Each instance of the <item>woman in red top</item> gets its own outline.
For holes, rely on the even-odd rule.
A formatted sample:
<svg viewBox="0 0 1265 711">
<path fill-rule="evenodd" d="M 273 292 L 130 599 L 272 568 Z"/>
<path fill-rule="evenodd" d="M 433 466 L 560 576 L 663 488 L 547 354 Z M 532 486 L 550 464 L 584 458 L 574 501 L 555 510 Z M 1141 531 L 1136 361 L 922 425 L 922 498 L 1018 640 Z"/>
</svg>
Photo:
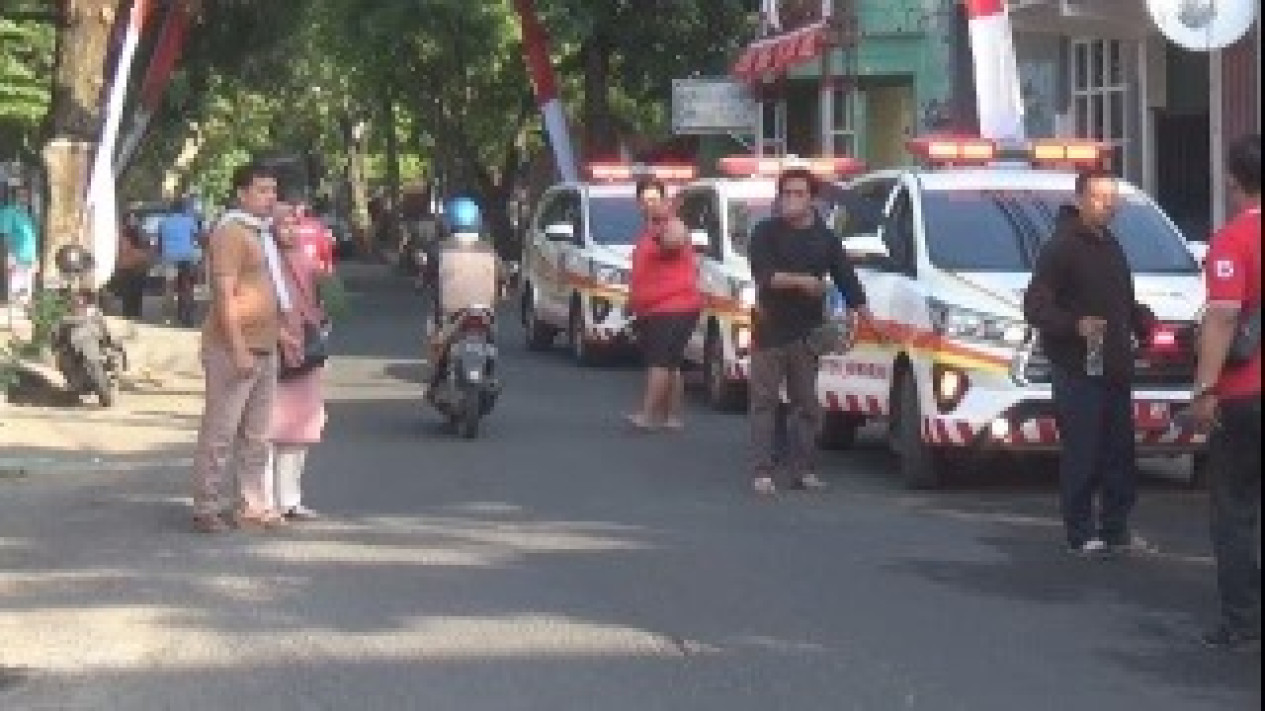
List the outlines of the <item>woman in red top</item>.
<svg viewBox="0 0 1265 711">
<path fill-rule="evenodd" d="M 697 324 L 703 302 L 697 283 L 697 264 L 685 226 L 675 215 L 663 182 L 649 177 L 638 182 L 636 196 L 646 222 L 634 251 L 630 285 L 629 307 L 636 320 L 637 335 L 648 368 L 647 383 L 640 411 L 628 416 L 629 422 L 639 430 L 683 428 L 684 383 L 682 369 L 685 348 Z"/>
</svg>

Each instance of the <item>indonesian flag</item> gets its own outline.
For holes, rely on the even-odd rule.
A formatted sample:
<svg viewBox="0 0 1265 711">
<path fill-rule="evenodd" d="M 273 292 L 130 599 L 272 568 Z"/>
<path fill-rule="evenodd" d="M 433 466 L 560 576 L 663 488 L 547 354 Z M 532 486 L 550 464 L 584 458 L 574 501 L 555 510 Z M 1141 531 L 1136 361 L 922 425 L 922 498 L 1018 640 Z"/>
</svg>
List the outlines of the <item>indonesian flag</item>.
<svg viewBox="0 0 1265 711">
<path fill-rule="evenodd" d="M 525 59 L 556 163 L 563 179 L 572 182 L 578 180 L 578 167 L 572 145 L 564 108 L 558 94 L 558 88 L 549 53 L 547 34 L 537 15 L 534 0 L 515 0 L 514 4 L 519 17 L 522 30 Z"/>
<path fill-rule="evenodd" d="M 105 284 L 113 273 L 117 254 L 119 221 L 118 217 L 115 173 L 113 169 L 113 159 L 119 132 L 130 72 L 147 10 L 148 0 L 136 0 L 132 5 L 122 49 L 117 62 L 105 109 L 105 122 L 90 176 L 86 194 L 86 220 L 87 236 L 95 262 L 94 284 L 99 288 Z"/>
<path fill-rule="evenodd" d="M 1009 17 L 1004 0 L 965 0 L 969 18 L 970 43 L 973 57 L 980 136 L 1004 142 L 1022 142 L 1025 138 L 1024 115 L 1022 92 Z"/>
<path fill-rule="evenodd" d="M 141 84 L 138 107 L 132 117 L 130 129 L 122 139 L 114 166 L 116 176 L 121 176 L 128 167 L 147 131 L 154 114 L 158 111 L 162 96 L 174 72 L 186 39 L 191 16 L 186 3 L 178 0 L 172 5 L 167 14 Z"/>
</svg>

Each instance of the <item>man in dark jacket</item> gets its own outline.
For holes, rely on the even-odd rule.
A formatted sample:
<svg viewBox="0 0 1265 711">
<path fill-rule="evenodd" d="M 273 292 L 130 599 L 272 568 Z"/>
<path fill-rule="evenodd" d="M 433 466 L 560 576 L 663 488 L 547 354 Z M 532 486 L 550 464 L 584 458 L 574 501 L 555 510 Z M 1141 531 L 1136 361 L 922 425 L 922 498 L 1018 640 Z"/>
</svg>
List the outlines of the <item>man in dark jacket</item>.
<svg viewBox="0 0 1265 711">
<path fill-rule="evenodd" d="M 1139 544 L 1130 532 L 1128 520 L 1136 498 L 1136 453 L 1132 406 L 1133 338 L 1144 340 L 1155 318 L 1135 300 L 1134 287 L 1125 252 L 1110 229 L 1118 198 L 1117 178 L 1101 170 L 1080 173 L 1076 182 L 1076 204 L 1061 208 L 1053 237 L 1043 248 L 1024 300 L 1025 317 L 1040 332 L 1042 347 L 1053 365 L 1053 391 L 1062 450 L 1060 468 L 1062 510 L 1070 552 L 1092 556 L 1125 550 Z M 1101 489 L 1100 516 L 1097 526 L 1093 519 L 1094 495 Z"/>
</svg>

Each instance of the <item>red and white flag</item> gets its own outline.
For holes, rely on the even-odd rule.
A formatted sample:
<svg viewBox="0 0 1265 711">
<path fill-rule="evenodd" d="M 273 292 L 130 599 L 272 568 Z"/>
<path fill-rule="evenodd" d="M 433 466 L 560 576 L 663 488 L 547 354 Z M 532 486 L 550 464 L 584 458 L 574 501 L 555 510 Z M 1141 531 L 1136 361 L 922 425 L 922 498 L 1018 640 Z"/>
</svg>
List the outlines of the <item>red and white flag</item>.
<svg viewBox="0 0 1265 711">
<path fill-rule="evenodd" d="M 133 114 L 128 132 L 123 136 L 114 166 L 116 176 L 121 176 L 129 166 L 147 131 L 154 114 L 158 111 L 163 94 L 173 74 L 186 40 L 191 16 L 185 2 L 174 2 L 168 11 L 140 87 L 138 107 Z"/>
<path fill-rule="evenodd" d="M 979 129 L 982 137 L 1007 142 L 1022 142 L 1025 138 L 1023 97 L 1009 16 L 1004 0 L 966 0 L 969 22 L 970 41 L 973 59 Z"/>
<path fill-rule="evenodd" d="M 132 5 L 122 49 L 118 58 L 105 109 L 105 121 L 86 192 L 86 215 L 87 243 L 91 245 L 95 263 L 95 284 L 99 289 L 108 281 L 115 267 L 119 226 L 115 174 L 113 168 L 113 161 L 130 74 L 143 24 L 147 13 L 148 0 L 136 0 Z"/>
<path fill-rule="evenodd" d="M 578 169 L 563 105 L 558 96 L 557 82 L 550 59 L 547 34 L 539 19 L 533 0 L 515 0 L 514 4 L 520 20 L 522 30 L 525 58 L 557 166 L 563 180 L 573 182 L 578 180 Z"/>
</svg>

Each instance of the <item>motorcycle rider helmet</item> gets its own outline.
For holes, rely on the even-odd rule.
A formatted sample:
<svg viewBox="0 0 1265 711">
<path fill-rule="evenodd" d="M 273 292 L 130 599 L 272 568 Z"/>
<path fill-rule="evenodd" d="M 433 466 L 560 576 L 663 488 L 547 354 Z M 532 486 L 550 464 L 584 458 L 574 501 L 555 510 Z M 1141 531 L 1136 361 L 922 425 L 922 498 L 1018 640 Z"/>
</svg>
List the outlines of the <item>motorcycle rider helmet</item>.
<svg viewBox="0 0 1265 711">
<path fill-rule="evenodd" d="M 60 272 L 69 276 L 80 276 L 86 274 L 94 268 L 94 259 L 90 251 L 80 245 L 68 244 L 59 248 L 54 255 L 55 264 Z"/>
<path fill-rule="evenodd" d="M 445 206 L 445 215 L 449 230 L 453 233 L 478 233 L 481 229 L 481 214 L 478 206 L 472 198 L 462 196 L 453 199 Z"/>
</svg>

